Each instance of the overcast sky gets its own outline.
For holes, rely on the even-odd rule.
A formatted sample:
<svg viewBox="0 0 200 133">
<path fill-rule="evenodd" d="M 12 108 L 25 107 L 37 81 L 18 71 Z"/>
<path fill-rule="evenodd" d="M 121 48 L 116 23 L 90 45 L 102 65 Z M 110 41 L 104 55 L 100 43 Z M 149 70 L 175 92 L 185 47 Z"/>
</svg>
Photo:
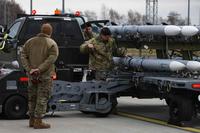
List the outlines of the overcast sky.
<svg viewBox="0 0 200 133">
<path fill-rule="evenodd" d="M 65 9 L 66 11 L 70 9 L 75 11 L 79 10 L 80 11 L 90 10 L 95 11 L 100 17 L 100 13 L 102 5 L 102 4 L 106 5 L 106 7 L 115 9 L 117 11 L 121 14 L 126 14 L 129 9 L 140 12 L 141 14 L 145 14 L 145 5 L 146 0 L 65 0 Z M 187 15 L 187 4 L 188 0 L 158 0 L 158 15 L 164 18 L 166 18 L 169 12 L 171 11 L 175 11 L 185 18 Z M 33 2 L 33 9 L 35 9 L 36 10 L 38 14 L 52 14 L 56 8 L 58 8 L 62 9 L 62 0 L 32 0 Z M 192 24 L 200 24 L 200 0 L 190 0 L 191 2 L 191 16 Z M 25 13 L 30 13 L 30 0 L 14 0 L 27 12 Z"/>
</svg>

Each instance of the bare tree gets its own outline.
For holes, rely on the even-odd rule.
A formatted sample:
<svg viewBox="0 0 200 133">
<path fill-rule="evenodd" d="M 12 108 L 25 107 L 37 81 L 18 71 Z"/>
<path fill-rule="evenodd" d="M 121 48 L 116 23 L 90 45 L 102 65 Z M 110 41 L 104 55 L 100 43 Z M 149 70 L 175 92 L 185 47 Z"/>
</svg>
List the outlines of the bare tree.
<svg viewBox="0 0 200 133">
<path fill-rule="evenodd" d="M 101 11 L 101 15 L 102 19 L 109 19 L 109 13 L 108 15 L 109 9 L 103 4 L 102 3 Z"/>
<path fill-rule="evenodd" d="M 116 22 L 120 20 L 120 16 L 118 12 L 113 9 L 110 9 L 109 12 L 109 16 L 111 21 Z"/>
<path fill-rule="evenodd" d="M 26 12 L 24 11 L 23 11 L 21 7 L 13 0 L 10 1 L 6 0 L 1 0 L 0 3 L 0 13 L 1 11 L 0 18 L 0 24 L 7 25 L 11 24 L 17 17 L 17 14 L 21 14 Z"/>
<path fill-rule="evenodd" d="M 94 11 L 86 10 L 85 12 L 84 10 L 84 14 L 88 19 L 88 21 L 97 20 L 97 15 Z"/>
<path fill-rule="evenodd" d="M 166 21 L 170 24 L 177 25 L 185 25 L 186 23 L 187 22 L 183 19 L 182 19 L 181 15 L 176 12 L 172 11 L 171 11 L 168 16 L 168 20 Z"/>
<path fill-rule="evenodd" d="M 138 12 L 134 12 L 134 11 L 130 9 L 128 12 L 128 24 L 138 24 L 136 25 L 142 24 L 142 22 L 143 16 Z"/>
</svg>

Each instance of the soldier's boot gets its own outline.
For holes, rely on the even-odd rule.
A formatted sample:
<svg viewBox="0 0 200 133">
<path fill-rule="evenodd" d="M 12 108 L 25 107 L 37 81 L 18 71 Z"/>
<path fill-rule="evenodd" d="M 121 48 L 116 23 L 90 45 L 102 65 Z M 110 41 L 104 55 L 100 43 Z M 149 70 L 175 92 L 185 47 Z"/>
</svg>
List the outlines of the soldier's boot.
<svg viewBox="0 0 200 133">
<path fill-rule="evenodd" d="M 42 122 L 42 119 L 40 118 L 35 118 L 34 127 L 34 129 L 45 129 L 50 128 L 50 124 L 49 124 Z"/>
<path fill-rule="evenodd" d="M 29 121 L 29 127 L 33 127 L 34 126 L 35 118 L 32 116 L 30 116 Z"/>
</svg>

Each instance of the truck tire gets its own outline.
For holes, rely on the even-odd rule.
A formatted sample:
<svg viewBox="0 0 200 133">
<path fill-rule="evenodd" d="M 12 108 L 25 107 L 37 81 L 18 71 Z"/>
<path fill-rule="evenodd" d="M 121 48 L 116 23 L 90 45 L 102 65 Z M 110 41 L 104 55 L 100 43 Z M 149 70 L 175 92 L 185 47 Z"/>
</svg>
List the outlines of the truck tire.
<svg viewBox="0 0 200 133">
<path fill-rule="evenodd" d="M 176 122 L 187 121 L 188 121 L 192 119 L 194 107 L 192 103 L 192 100 L 189 99 L 181 96 L 175 95 L 173 97 L 172 96 L 170 100 L 169 109 L 170 121 Z"/>
<path fill-rule="evenodd" d="M 24 98 L 20 96 L 13 96 L 11 97 L 5 102 L 4 107 L 4 113 L 6 117 L 6 118 L 11 119 L 18 119 L 25 118 L 28 108 L 27 107 L 27 100 Z"/>
</svg>

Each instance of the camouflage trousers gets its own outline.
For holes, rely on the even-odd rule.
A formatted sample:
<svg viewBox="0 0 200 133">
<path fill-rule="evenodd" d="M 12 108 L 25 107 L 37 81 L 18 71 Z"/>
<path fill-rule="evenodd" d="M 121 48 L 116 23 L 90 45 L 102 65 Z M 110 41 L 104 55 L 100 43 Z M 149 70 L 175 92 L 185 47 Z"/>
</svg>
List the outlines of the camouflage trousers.
<svg viewBox="0 0 200 133">
<path fill-rule="evenodd" d="M 50 98 L 52 87 L 52 79 L 44 79 L 46 80 L 42 79 L 40 83 L 36 84 L 34 84 L 30 81 L 29 80 L 28 97 L 28 103 L 29 111 L 29 115 L 32 116 L 40 118 L 44 116 L 47 110 L 47 105 L 49 97 Z"/>
</svg>

